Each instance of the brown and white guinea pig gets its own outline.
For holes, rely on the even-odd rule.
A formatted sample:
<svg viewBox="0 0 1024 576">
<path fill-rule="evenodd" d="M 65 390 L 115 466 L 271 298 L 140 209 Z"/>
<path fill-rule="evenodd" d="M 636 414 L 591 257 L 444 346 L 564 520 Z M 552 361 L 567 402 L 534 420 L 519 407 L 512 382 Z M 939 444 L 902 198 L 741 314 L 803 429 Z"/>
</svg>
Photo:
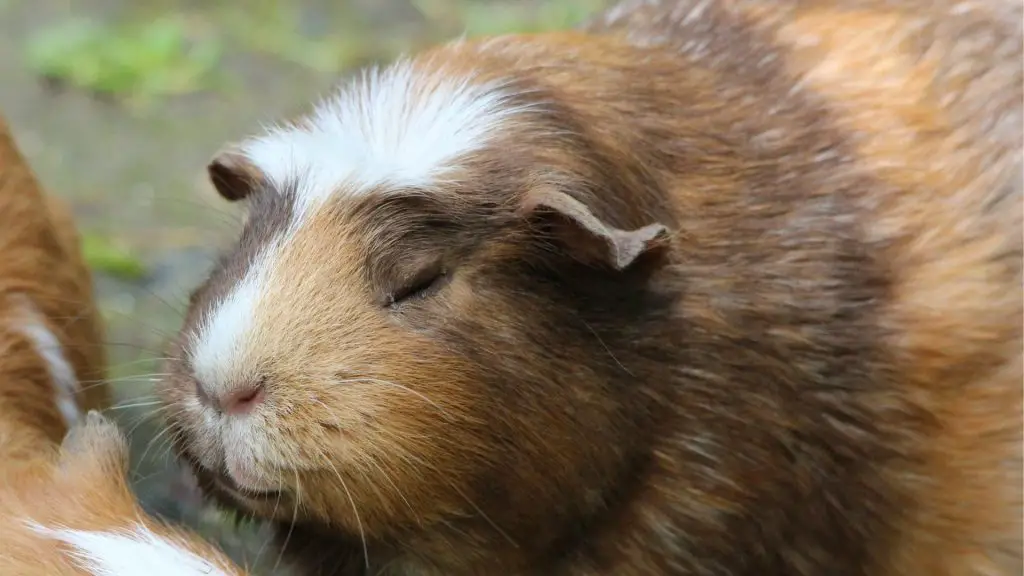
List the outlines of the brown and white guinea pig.
<svg viewBox="0 0 1024 576">
<path fill-rule="evenodd" d="M 128 445 L 117 426 L 93 410 L 72 427 L 59 449 L 40 450 L 33 458 L 24 460 L 16 472 L 5 471 L 0 489 L 0 573 L 9 576 L 239 576 L 245 574 L 220 551 L 191 533 L 165 525 L 147 516 L 128 487 Z"/>
<path fill-rule="evenodd" d="M 222 196 L 249 203 L 242 237 L 194 294 L 162 388 L 172 436 L 208 491 L 229 505 L 277 520 L 311 574 L 519 575 L 1008 575 L 1021 573 L 1022 229 L 1021 5 L 1015 2 L 892 0 L 668 0 L 621 3 L 575 31 L 457 41 L 356 77 L 306 115 L 224 149 L 208 168 Z"/>
<path fill-rule="evenodd" d="M 103 408 L 109 403 L 109 389 L 102 383 L 106 368 L 100 315 L 95 304 L 91 277 L 80 251 L 77 229 L 64 203 L 44 192 L 15 142 L 6 122 L 0 117 L 0 454 L 4 455 L 3 471 L 12 469 L 24 454 L 27 459 L 42 449 L 59 443 L 67 430 L 85 410 Z"/>
<path fill-rule="evenodd" d="M 127 486 L 127 444 L 116 426 L 91 409 L 107 407 L 111 395 L 103 379 L 105 364 L 100 317 L 95 304 L 90 274 L 80 251 L 77 231 L 70 213 L 59 200 L 44 193 L 0 117 L 0 574 L 7 576 L 103 576 L 243 574 L 224 555 L 195 536 L 166 526 L 146 516 Z"/>
</svg>

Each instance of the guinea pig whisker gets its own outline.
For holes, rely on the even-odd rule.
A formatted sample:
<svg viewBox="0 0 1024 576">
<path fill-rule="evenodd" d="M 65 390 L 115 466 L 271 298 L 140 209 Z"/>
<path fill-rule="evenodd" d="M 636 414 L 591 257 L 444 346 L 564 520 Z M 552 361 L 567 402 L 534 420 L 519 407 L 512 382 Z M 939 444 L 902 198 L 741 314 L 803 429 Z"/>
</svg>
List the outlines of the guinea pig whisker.
<svg viewBox="0 0 1024 576">
<path fill-rule="evenodd" d="M 115 310 L 107 310 L 106 314 L 113 314 L 119 317 L 130 321 L 136 325 L 146 328 L 154 334 L 168 339 L 173 338 L 174 335 L 152 324 L 145 322 L 135 315 Z M 152 292 L 152 290 L 142 287 L 142 289 L 148 292 L 162 304 L 169 308 L 181 319 L 182 316 L 181 307 L 172 306 L 159 296 Z M 63 320 L 65 327 L 80 320 L 84 315 L 84 313 L 74 316 L 66 316 L 54 317 L 54 320 Z"/>
<path fill-rule="evenodd" d="M 632 377 L 634 374 L 622 364 L 598 333 L 591 325 L 580 318 L 580 321 L 595 338 L 615 364 L 628 375 Z"/>
<path fill-rule="evenodd" d="M 84 380 L 79 382 L 79 391 L 82 392 L 94 388 L 114 383 L 131 382 L 148 382 L 152 383 L 158 381 L 163 377 L 170 375 L 156 373 L 150 374 L 126 376 L 117 378 L 107 379 Z"/>
<path fill-rule="evenodd" d="M 373 454 L 367 451 L 358 449 L 356 450 L 360 457 L 370 463 L 381 475 L 384 479 L 392 488 L 395 492 L 402 500 L 412 513 L 416 515 L 415 510 L 404 494 L 394 482 L 389 474 L 384 469 Z"/>
<path fill-rule="evenodd" d="M 149 357 L 125 362 L 114 365 L 111 366 L 111 369 L 125 369 L 138 364 L 156 361 L 178 361 L 179 359 L 175 357 L 162 356 L 160 357 Z"/>
<path fill-rule="evenodd" d="M 102 384 L 111 383 L 128 382 L 137 380 L 142 381 L 158 381 L 160 378 L 170 376 L 170 373 L 150 373 L 148 374 L 136 374 L 114 378 L 96 380 L 82 381 L 82 383 L 86 383 L 91 386 Z"/>
<path fill-rule="evenodd" d="M 364 557 L 365 570 L 370 571 L 370 564 L 368 550 L 368 546 L 365 534 L 355 501 L 347 485 L 335 466 L 325 454 L 321 454 L 324 459 L 328 464 L 338 479 L 351 505 L 360 535 Z"/>
<path fill-rule="evenodd" d="M 117 404 L 108 408 L 108 410 L 116 411 L 117 410 L 123 410 L 136 408 L 154 406 L 160 405 L 162 401 L 156 400 L 145 402 L 137 402 L 129 404 Z"/>
<path fill-rule="evenodd" d="M 393 431 L 382 428 L 377 431 L 398 441 L 392 444 L 389 454 L 395 454 L 409 466 L 415 467 L 420 466 L 428 468 L 442 478 L 447 477 L 435 465 L 411 454 L 405 449 L 403 439 L 397 437 Z M 445 480 L 446 484 L 461 498 L 486 522 L 501 536 L 514 547 L 519 548 L 518 543 L 492 519 L 471 499 L 452 482 Z"/>
<path fill-rule="evenodd" d="M 118 406 L 122 405 L 126 402 L 134 401 L 149 400 L 157 400 L 157 397 L 153 394 L 141 394 L 130 398 L 125 399 L 120 402 L 113 404 L 113 406 Z"/>
<path fill-rule="evenodd" d="M 155 196 L 159 198 L 161 202 L 175 202 L 186 205 L 187 207 L 200 209 L 194 213 L 204 216 L 219 216 L 215 220 L 216 224 L 224 225 L 234 227 L 240 227 L 243 223 L 243 219 L 239 213 L 227 211 L 210 202 L 186 197 L 181 197 L 171 194 L 160 194 L 166 191 L 159 191 Z"/>
<path fill-rule="evenodd" d="M 163 471 L 157 470 L 144 475 L 138 474 L 131 476 L 131 483 L 136 484 L 140 484 L 146 482 L 163 474 Z"/>
<path fill-rule="evenodd" d="M 444 416 L 451 421 L 451 415 L 446 411 L 437 403 L 424 394 L 401 384 L 392 381 L 368 377 L 355 377 L 353 378 L 346 378 L 338 382 L 341 384 L 365 382 L 381 384 L 397 388 L 413 395 L 428 403 L 440 412 Z"/>
<path fill-rule="evenodd" d="M 146 457 L 154 444 L 163 437 L 169 433 L 170 427 L 163 427 L 158 433 L 147 442 L 147 446 L 139 459 L 140 462 L 145 462 Z"/>
<path fill-rule="evenodd" d="M 294 483 L 296 487 L 296 495 L 294 499 L 292 519 L 289 524 L 289 528 L 283 543 L 278 552 L 277 558 L 270 573 L 275 575 L 290 542 L 291 537 L 296 523 L 299 504 L 298 494 L 300 491 L 298 488 L 299 484 L 298 471 L 293 469 Z"/>
<path fill-rule="evenodd" d="M 159 462 L 166 462 L 170 459 L 172 459 L 172 449 L 177 436 L 173 433 L 166 434 L 161 442 L 154 453 L 160 456 L 155 456 Z"/>
<path fill-rule="evenodd" d="M 160 402 L 154 402 L 150 403 L 145 403 L 146 406 L 156 405 L 158 407 L 144 411 L 129 423 L 129 428 L 125 434 L 130 438 L 132 437 L 136 429 L 144 423 L 153 421 L 153 419 L 171 408 L 170 406 L 162 406 Z"/>
<path fill-rule="evenodd" d="M 127 432 L 128 437 L 131 437 L 135 430 L 144 423 L 152 421 L 157 416 L 166 411 L 170 410 L 171 406 L 162 406 L 141 415 L 133 424 Z M 175 416 L 182 413 L 183 409 L 177 408 L 172 414 Z"/>
<path fill-rule="evenodd" d="M 111 341 L 104 341 L 103 344 L 107 346 L 121 348 L 125 348 L 144 353 L 149 355 L 158 356 L 165 353 L 167 350 L 159 350 L 147 347 L 134 343 Z"/>
<path fill-rule="evenodd" d="M 154 298 L 160 303 L 167 307 L 170 311 L 177 315 L 179 320 L 184 318 L 183 309 L 187 305 L 187 302 L 182 302 L 177 305 L 173 305 L 151 288 L 146 286 L 140 286 L 140 288 Z M 157 328 L 154 326 L 143 323 L 143 324 L 148 326 L 160 335 L 168 336 L 168 334 L 161 329 Z"/>
<path fill-rule="evenodd" d="M 269 517 L 272 518 L 277 518 L 277 512 L 279 508 L 283 492 L 279 491 L 277 494 L 273 510 Z M 270 540 L 266 539 L 261 545 L 256 556 L 256 562 L 257 564 L 266 550 Z M 265 476 L 266 474 L 261 472 L 259 476 Z M 275 485 L 281 485 L 279 482 Z M 279 474 L 279 479 L 280 481 L 280 472 Z"/>
<path fill-rule="evenodd" d="M 162 362 L 181 362 L 181 358 L 161 355 L 142 358 L 132 361 L 128 361 L 110 366 L 109 369 L 113 371 L 122 371 L 131 368 L 140 364 Z M 133 374 L 113 379 L 85 380 L 81 383 L 97 384 L 96 383 L 102 384 L 108 382 L 129 381 L 133 379 L 138 379 L 152 377 L 165 377 L 171 374 L 160 372 L 143 374 Z"/>
<path fill-rule="evenodd" d="M 318 424 L 326 429 L 333 431 L 338 431 L 342 429 L 341 422 L 332 413 L 330 408 L 323 402 L 318 399 L 313 398 L 312 401 L 320 406 L 324 409 L 324 413 L 335 418 L 332 420 L 317 420 Z"/>
<path fill-rule="evenodd" d="M 500 535 L 514 547 L 519 548 L 518 543 L 505 531 L 495 522 L 476 504 L 467 496 L 453 483 L 447 482 L 452 489 L 469 505 Z"/>
</svg>

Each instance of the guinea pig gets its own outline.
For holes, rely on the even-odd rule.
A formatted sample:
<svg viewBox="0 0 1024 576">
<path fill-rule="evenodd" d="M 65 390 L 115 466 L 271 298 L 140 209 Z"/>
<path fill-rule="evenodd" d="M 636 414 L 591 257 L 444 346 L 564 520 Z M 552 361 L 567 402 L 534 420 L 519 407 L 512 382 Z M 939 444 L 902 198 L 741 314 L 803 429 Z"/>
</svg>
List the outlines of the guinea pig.
<svg viewBox="0 0 1024 576">
<path fill-rule="evenodd" d="M 0 120 L 0 452 L 5 458 L 0 475 L 49 446 L 58 445 L 68 429 L 86 410 L 106 408 L 110 401 L 109 389 L 102 383 L 106 367 L 101 320 L 95 304 L 91 276 L 80 251 L 78 234 L 70 213 L 60 200 L 44 193 L 2 117 Z"/>
<path fill-rule="evenodd" d="M 248 204 L 242 234 L 194 293 L 160 390 L 177 450 L 213 499 L 280 524 L 281 544 L 313 574 L 632 576 L 647 575 L 968 576 L 1021 574 L 1022 240 L 1022 10 L 1019 3 L 976 0 L 636 0 L 617 4 L 574 31 L 457 40 L 352 77 L 308 113 L 226 146 L 207 167 L 221 196 Z"/>
<path fill-rule="evenodd" d="M 193 535 L 163 525 L 147 517 L 127 487 L 127 444 L 115 425 L 91 410 L 108 406 L 110 393 L 102 378 L 105 371 L 101 324 L 93 294 L 90 274 L 82 256 L 75 226 L 67 207 L 41 189 L 4 122 L 0 119 L 0 370 L 0 574 L 7 576 L 103 576 L 244 574 L 221 553 Z"/>
<path fill-rule="evenodd" d="M 146 516 L 128 487 L 127 442 L 116 426 L 94 410 L 71 428 L 59 449 L 42 450 L 13 473 L 5 471 L 0 498 L 0 572 L 6 576 L 241 576 L 245 573 L 232 563 L 223 553 L 191 533 L 165 525 Z"/>
</svg>

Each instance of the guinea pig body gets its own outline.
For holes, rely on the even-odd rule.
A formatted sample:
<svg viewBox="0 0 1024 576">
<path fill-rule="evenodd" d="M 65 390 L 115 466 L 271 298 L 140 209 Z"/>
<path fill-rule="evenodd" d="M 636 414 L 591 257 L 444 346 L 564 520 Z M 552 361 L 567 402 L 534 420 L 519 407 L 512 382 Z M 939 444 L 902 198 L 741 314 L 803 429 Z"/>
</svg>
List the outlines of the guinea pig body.
<svg viewBox="0 0 1024 576">
<path fill-rule="evenodd" d="M 66 207 L 58 200 L 43 193 L 32 171 L 18 149 L 4 120 L 0 117 L 0 450 L 5 463 L 0 475 L 17 467 L 19 463 L 59 443 L 67 430 L 86 410 L 103 408 L 109 403 L 109 390 L 102 383 L 106 368 L 100 317 L 94 301 L 91 277 L 80 252 L 77 229 Z"/>
<path fill-rule="evenodd" d="M 126 440 L 114 424 L 93 411 L 75 423 L 62 443 L 40 449 L 15 469 L 5 469 L 0 501 L 0 572 L 7 576 L 137 576 L 141 574 L 156 576 L 240 576 L 244 574 L 223 553 L 191 533 L 165 525 L 151 518 L 142 510 L 128 486 L 128 450 Z"/>
<path fill-rule="evenodd" d="M 206 489 L 225 503 L 278 521 L 288 549 L 314 574 L 731 575 L 1008 575 L 1021 573 L 1021 56 L 1020 7 L 1008 3 L 804 2 L 746 0 L 738 2 L 624 2 L 577 31 L 459 41 L 357 77 L 308 115 L 224 150 L 209 167 L 220 194 L 250 204 L 241 240 L 195 293 L 161 393 L 170 407 L 172 435 Z"/>
<path fill-rule="evenodd" d="M 68 210 L 60 201 L 44 193 L 0 117 L 0 574 L 7 576 L 46 576 L 231 575 L 243 573 L 222 554 L 192 534 L 162 525 L 145 515 L 127 486 L 127 443 L 115 425 L 91 410 L 107 407 L 110 391 L 104 383 L 105 360 L 99 314 L 93 296 L 91 278 L 80 251 L 76 228 Z"/>
</svg>

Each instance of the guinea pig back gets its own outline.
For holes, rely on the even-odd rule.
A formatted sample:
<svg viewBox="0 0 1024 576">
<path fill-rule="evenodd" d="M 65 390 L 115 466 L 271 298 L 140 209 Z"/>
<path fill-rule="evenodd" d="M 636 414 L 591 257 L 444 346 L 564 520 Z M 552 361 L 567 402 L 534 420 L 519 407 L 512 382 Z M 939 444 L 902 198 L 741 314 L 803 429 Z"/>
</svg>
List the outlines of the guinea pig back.
<svg viewBox="0 0 1024 576">
<path fill-rule="evenodd" d="M 103 383 L 106 365 L 100 316 L 94 302 L 91 276 L 80 252 L 78 234 L 70 213 L 61 201 L 44 193 L 16 145 L 5 121 L 0 117 L 0 454 L 4 454 L 5 470 L 11 470 L 24 458 L 58 444 L 66 431 L 87 410 L 107 407 L 110 393 Z"/>
<path fill-rule="evenodd" d="M 282 543 L 312 574 L 517 575 L 1012 575 L 1021 573 L 1022 145 L 1021 5 L 1005 2 L 667 0 L 621 2 L 574 31 L 460 40 L 355 76 L 307 114 L 225 147 L 209 165 L 210 178 L 224 199 L 247 203 L 248 218 L 239 240 L 194 294 L 161 389 L 177 449 L 213 498 L 280 523 Z"/>
</svg>

